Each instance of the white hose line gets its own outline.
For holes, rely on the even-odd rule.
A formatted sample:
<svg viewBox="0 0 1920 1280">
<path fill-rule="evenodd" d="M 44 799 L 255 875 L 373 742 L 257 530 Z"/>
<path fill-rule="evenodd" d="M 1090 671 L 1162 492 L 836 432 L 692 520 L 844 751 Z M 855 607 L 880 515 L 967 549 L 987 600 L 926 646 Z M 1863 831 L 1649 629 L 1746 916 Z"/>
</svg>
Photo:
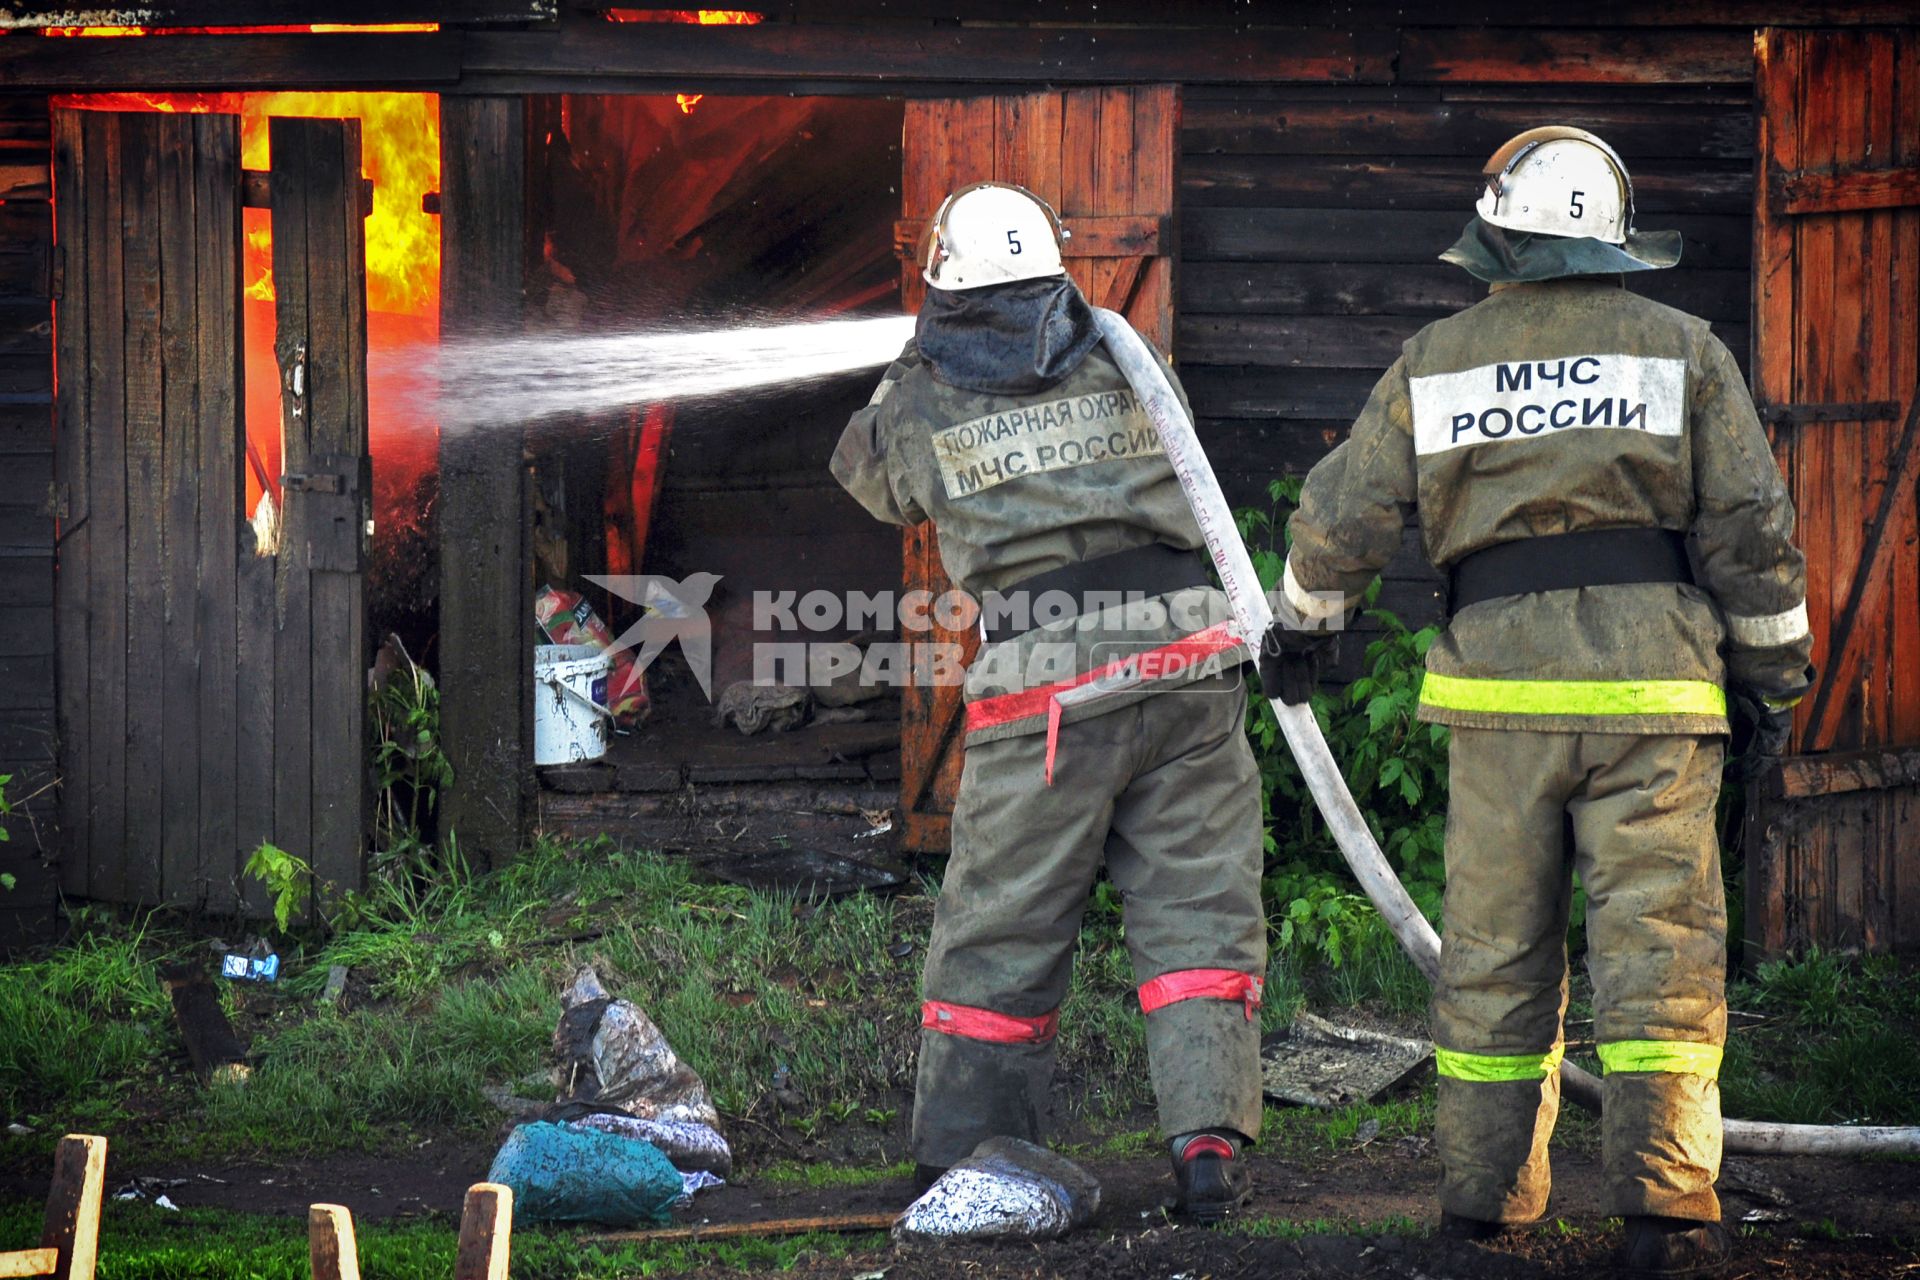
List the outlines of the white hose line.
<svg viewBox="0 0 1920 1280">
<path fill-rule="evenodd" d="M 1108 351 L 1154 423 L 1163 448 L 1191 506 L 1234 613 L 1235 624 L 1251 652 L 1257 654 L 1273 615 L 1218 481 L 1156 353 L 1120 314 L 1095 308 L 1095 317 Z M 1275 697 L 1271 704 L 1289 747 L 1351 871 L 1414 963 L 1431 982 L 1440 972 L 1440 939 L 1411 899 L 1373 837 L 1307 705 L 1287 706 Z M 1920 1155 L 1920 1127 L 1815 1126 L 1724 1120 L 1724 1150 L 1741 1154 Z M 1562 1092 L 1568 1100 L 1597 1113 L 1601 1110 L 1601 1081 L 1573 1063 L 1561 1063 Z"/>
</svg>

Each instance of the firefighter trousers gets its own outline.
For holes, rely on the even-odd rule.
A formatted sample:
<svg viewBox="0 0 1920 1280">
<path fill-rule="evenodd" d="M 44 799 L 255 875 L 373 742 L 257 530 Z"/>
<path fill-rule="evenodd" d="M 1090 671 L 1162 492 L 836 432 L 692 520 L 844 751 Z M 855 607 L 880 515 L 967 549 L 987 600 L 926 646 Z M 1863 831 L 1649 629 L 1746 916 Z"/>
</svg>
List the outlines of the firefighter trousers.
<svg viewBox="0 0 1920 1280">
<path fill-rule="evenodd" d="M 1544 1214 L 1549 1190 L 1547 1143 L 1557 1114 L 1568 969 L 1566 942 L 1574 871 L 1585 889 L 1588 962 L 1594 989 L 1595 1039 L 1603 1073 L 1604 1213 L 1717 1221 L 1721 1123 L 1717 1076 L 1725 1033 L 1726 918 L 1714 819 L 1724 749 L 1720 738 L 1455 728 L 1451 747 L 1442 969 L 1432 1009 L 1439 1079 L 1436 1143 L 1443 1163 L 1442 1208 L 1457 1215 L 1498 1222 L 1527 1222 Z"/>
<path fill-rule="evenodd" d="M 1122 897 L 1126 938 L 1145 1016 L 1149 1070 L 1166 1134 L 1222 1127 L 1256 1138 L 1261 1114 L 1258 1001 L 1266 963 L 1266 931 L 1260 896 L 1262 835 L 1258 772 L 1244 731 L 1245 685 L 1236 674 L 1204 679 L 1059 728 L 1052 785 L 1045 783 L 1047 734 L 1034 733 L 969 744 L 953 820 L 953 851 L 942 886 L 923 981 L 922 1030 L 913 1125 L 914 1158 L 922 1164 L 945 1168 L 992 1135 L 1043 1141 L 1049 1126 L 1054 1039 L 1084 909 L 1102 863 Z"/>
</svg>

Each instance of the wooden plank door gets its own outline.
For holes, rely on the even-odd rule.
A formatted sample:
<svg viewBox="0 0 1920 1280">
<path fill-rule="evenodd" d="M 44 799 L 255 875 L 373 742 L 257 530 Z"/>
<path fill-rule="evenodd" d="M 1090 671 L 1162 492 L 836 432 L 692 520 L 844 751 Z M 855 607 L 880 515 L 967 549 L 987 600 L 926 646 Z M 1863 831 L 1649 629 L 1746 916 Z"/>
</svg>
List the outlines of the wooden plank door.
<svg viewBox="0 0 1920 1280">
<path fill-rule="evenodd" d="M 1093 304 L 1120 311 L 1164 352 L 1172 347 L 1174 250 L 1172 223 L 1180 100 L 1177 86 L 1140 86 L 909 102 L 906 108 L 903 141 L 902 218 L 895 245 L 903 260 L 903 302 L 917 311 L 926 288 L 914 255 L 928 222 L 951 190 L 976 181 L 1001 180 L 1025 186 L 1053 205 L 1072 234 L 1065 248 L 1068 269 Z M 962 762 L 962 689 L 909 684 L 903 698 L 901 819 L 903 848 L 919 851 L 945 851 Z M 938 594 L 950 589 L 930 523 L 904 532 L 904 589 Z M 936 628 L 914 640 L 960 645 L 970 662 L 978 636 Z"/>
<path fill-rule="evenodd" d="M 280 374 L 283 509 L 274 588 L 273 630 L 273 827 L 276 845 L 307 857 L 319 882 L 344 890 L 359 888 L 370 815 L 365 719 L 365 674 L 370 657 L 365 627 L 364 567 L 371 536 L 371 467 L 367 432 L 364 214 L 358 120 L 273 118 L 269 123 L 270 191 L 276 308 L 275 357 Z"/>
<path fill-rule="evenodd" d="M 57 239 L 64 266 L 56 307 L 58 556 L 55 588 L 63 888 L 76 896 L 227 911 L 248 906 L 241 866 L 254 847 L 268 839 L 304 857 L 345 888 L 357 884 L 365 802 L 359 549 L 365 517 L 354 518 L 351 553 L 325 536 L 341 524 L 323 501 L 290 494 L 277 545 L 258 548 L 244 506 L 241 152 L 238 116 L 59 110 L 53 119 Z M 332 312 L 306 341 L 303 400 L 286 436 L 289 472 L 318 449 L 355 458 L 339 499 L 359 502 L 365 493 L 364 346 L 331 335 L 361 324 L 349 295 L 362 296 L 357 138 L 338 122 L 304 121 L 284 148 L 275 121 L 275 150 L 297 158 L 306 139 L 332 137 L 336 163 L 289 166 L 306 202 L 354 209 L 350 236 L 311 218 L 298 236 L 276 204 L 273 231 L 283 327 L 294 297 Z M 280 254 L 297 244 L 306 270 Z M 302 794 L 282 812 L 282 790 Z"/>
<path fill-rule="evenodd" d="M 1920 34 L 1911 29 L 1766 29 L 1756 39 L 1760 180 L 1755 193 L 1754 391 L 1798 512 L 1797 538 L 1808 556 L 1808 603 L 1819 683 L 1797 712 L 1794 748 L 1799 752 L 1750 796 L 1748 857 L 1749 935 L 1764 954 L 1804 945 L 1920 948 L 1920 847 L 1910 836 L 1920 811 L 1920 654 L 1920 516 L 1914 485 L 1920 463 L 1920 136 Z"/>
</svg>

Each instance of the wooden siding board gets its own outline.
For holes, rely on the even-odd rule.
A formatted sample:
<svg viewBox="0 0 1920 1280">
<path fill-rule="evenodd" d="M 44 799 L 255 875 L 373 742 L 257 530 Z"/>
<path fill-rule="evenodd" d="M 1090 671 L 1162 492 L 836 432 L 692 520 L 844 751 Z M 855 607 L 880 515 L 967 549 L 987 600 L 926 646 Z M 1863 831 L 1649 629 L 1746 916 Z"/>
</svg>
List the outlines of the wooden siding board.
<svg viewBox="0 0 1920 1280">
<path fill-rule="evenodd" d="M 1393 30 L 1259 27 L 1156 30 L 1126 27 L 841 25 L 825 24 L 722 27 L 571 23 L 552 33 L 476 33 L 466 36 L 461 58 L 463 85 L 487 88 L 489 76 L 597 77 L 644 76 L 717 83 L 730 79 L 789 80 L 816 77 L 884 83 L 973 83 L 1017 88 L 1037 83 L 1302 81 L 1307 82 L 1385 82 L 1392 74 L 1396 36 Z M 0 59 L 0 84 L 10 68 Z"/>
<path fill-rule="evenodd" d="M 460 34 L 448 33 L 289 35 L 204 35 L 143 39 L 15 39 L 0 41 L 0 88 L 98 92 L 114 89 L 218 90 L 364 87 L 394 89 L 448 85 L 460 78 Z"/>
<path fill-rule="evenodd" d="M 238 533 L 246 495 L 239 457 L 244 432 L 241 275 L 240 142 L 238 117 L 228 115 L 195 115 L 195 180 L 196 307 L 199 320 L 196 378 L 199 396 L 198 529 L 201 563 L 197 595 L 200 646 L 198 776 L 200 821 L 198 870 L 208 883 L 210 898 L 228 910 L 242 907 L 237 810 L 243 802 L 239 769 L 240 699 L 238 570 L 243 550 Z"/>
<path fill-rule="evenodd" d="M 1821 682 L 1798 728 L 1802 744 L 1860 749 L 1888 743 L 1905 727 L 1904 689 L 1898 645 L 1915 629 L 1920 593 L 1913 570 L 1914 499 L 1899 442 L 1905 438 L 1905 420 L 1825 423 L 1776 428 L 1776 450 L 1800 513 L 1799 536 L 1809 555 L 1809 605 Z M 1884 209 L 1791 216 L 1765 197 L 1756 201 L 1756 386 L 1768 403 L 1892 400 L 1906 409 L 1911 398 L 1916 341 L 1912 230 L 1917 211 Z M 1813 944 L 1881 949 L 1914 946 L 1904 889 L 1920 876 L 1920 861 L 1907 838 L 1919 789 L 1893 779 L 1877 788 L 1796 798 L 1758 797 L 1749 808 L 1749 908 L 1757 955 Z M 1920 125 L 1905 79 L 1914 69 L 1911 32 L 1769 32 L 1758 37 L 1759 194 L 1772 190 L 1774 174 L 1910 164 Z M 1816 761 L 1796 762 L 1810 777 Z"/>
<path fill-rule="evenodd" d="M 359 195 L 360 135 L 358 122 L 304 121 L 294 125 L 308 134 L 305 211 L 308 258 L 308 402 L 311 444 L 315 454 L 359 458 L 367 449 L 366 386 L 365 248 Z M 359 886 L 367 820 L 364 720 L 365 620 L 357 552 L 353 569 L 313 567 L 310 578 L 313 641 L 311 747 L 312 861 L 318 880 L 345 889 Z M 358 545 L 361 521 L 354 519 L 352 533 Z"/>
<path fill-rule="evenodd" d="M 1485 158 L 1510 138 L 1546 119 L 1592 130 L 1637 163 L 1652 159 L 1746 163 L 1752 155 L 1752 113 L 1749 104 L 1704 96 L 1688 108 L 1690 128 L 1675 129 L 1672 109 L 1636 99 L 1612 102 L 1521 101 L 1453 102 L 1430 98 L 1409 101 L 1398 88 L 1395 98 L 1377 102 L 1312 99 L 1297 89 L 1292 97 L 1230 98 L 1221 91 L 1190 95 L 1184 104 L 1183 147 L 1188 154 L 1343 156 L 1370 159 L 1384 156 Z"/>
<path fill-rule="evenodd" d="M 62 111 L 53 118 L 55 191 L 64 225 L 60 248 L 66 264 L 65 290 L 56 307 L 59 365 L 68 371 L 56 411 L 57 472 L 65 486 L 66 512 L 61 524 L 54 603 L 60 655 L 56 672 L 60 769 L 74 783 L 60 788 L 59 807 L 61 838 L 60 879 L 63 890 L 76 895 L 86 892 L 90 839 L 89 666 L 91 655 L 91 623 L 89 593 L 89 401 L 90 284 L 87 228 L 92 224 L 88 200 L 98 192 L 89 180 L 88 139 L 94 131 L 84 127 L 85 113 Z"/>
<path fill-rule="evenodd" d="M 159 900 L 171 906 L 196 907 L 207 901 L 207 890 L 200 865 L 200 681 L 204 673 L 199 631 L 201 426 L 197 376 L 202 319 L 198 311 L 194 117 L 190 115 L 159 115 L 159 244 L 161 259 L 161 357 L 164 370 L 162 418 L 162 495 L 159 526 L 163 603 L 161 652 L 157 656 L 161 805 L 159 829 L 161 848 Z"/>
<path fill-rule="evenodd" d="M 1469 81 L 1482 83 L 1733 84 L 1749 81 L 1754 69 L 1748 31 L 1703 29 L 1650 32 L 1573 28 L 1518 30 L 1493 27 L 1409 28 L 1402 33 L 1397 79 L 1407 82 Z"/>
<path fill-rule="evenodd" d="M 121 173 L 119 118 L 105 113 L 87 113 L 87 154 L 98 158 L 87 170 L 87 237 L 101 252 L 88 277 L 88 314 L 98 318 L 91 326 L 87 378 L 89 382 L 91 611 L 89 633 L 94 655 L 88 666 L 90 728 L 88 897 L 112 897 L 124 870 L 126 751 L 126 596 L 127 552 L 125 431 L 125 337 L 122 256 L 125 239 L 120 217 Z"/>
<path fill-rule="evenodd" d="M 442 433 L 440 459 L 442 725 L 455 777 L 441 817 L 475 859 L 483 863 L 512 857 L 521 843 L 530 792 L 531 622 L 525 523 L 518 515 L 526 502 L 520 437 L 514 432 Z M 525 114 L 518 98 L 442 98 L 442 333 L 446 338 L 519 329 L 524 276 Z"/>
<path fill-rule="evenodd" d="M 1892 655 L 1893 705 L 1889 736 L 1894 742 L 1920 742 L 1920 662 L 1905 661 L 1899 656 L 1920 653 L 1920 591 L 1912 601 L 1898 603 L 1891 610 L 1890 638 L 1885 652 Z M 1890 214 L 1891 246 L 1884 275 L 1891 301 L 1890 314 L 1896 334 L 1920 335 L 1920 208 L 1906 208 Z M 1894 165 L 1920 164 L 1920 32 L 1910 27 L 1898 33 L 1894 71 L 1893 136 L 1889 154 Z M 1901 527 L 1893 533 L 1892 582 L 1920 583 L 1920 501 L 1901 503 L 1895 510 Z M 1894 340 L 1886 384 L 1895 399 L 1920 394 L 1920 338 L 1907 341 Z M 1904 872 L 1910 883 L 1920 883 L 1920 842 L 1904 843 L 1908 864 Z"/>
<path fill-rule="evenodd" d="M 1427 210 L 1465 213 L 1470 210 L 1482 184 L 1478 169 L 1480 161 L 1410 159 L 1390 154 L 1365 160 L 1339 156 L 1232 155 L 1189 152 L 1181 165 L 1182 193 L 1196 205 L 1232 205 Z M 1632 169 L 1638 211 L 1646 217 L 1683 213 L 1747 214 L 1752 204 L 1752 179 L 1749 167 L 1731 162 L 1635 162 Z"/>
<path fill-rule="evenodd" d="M 276 558 L 274 659 L 275 677 L 274 792 L 275 844 L 308 860 L 314 857 L 311 726 L 316 710 L 313 700 L 313 602 L 310 566 L 311 508 L 299 495 L 283 492 L 280 553 Z M 275 353 L 280 385 L 281 471 L 288 475 L 309 472 L 314 451 L 305 394 L 295 395 L 295 368 L 305 360 L 311 318 L 307 275 L 310 261 L 306 204 L 318 195 L 308 187 L 310 133 L 288 118 L 269 120 L 269 150 L 271 158 L 272 241 L 277 321 Z"/>
</svg>

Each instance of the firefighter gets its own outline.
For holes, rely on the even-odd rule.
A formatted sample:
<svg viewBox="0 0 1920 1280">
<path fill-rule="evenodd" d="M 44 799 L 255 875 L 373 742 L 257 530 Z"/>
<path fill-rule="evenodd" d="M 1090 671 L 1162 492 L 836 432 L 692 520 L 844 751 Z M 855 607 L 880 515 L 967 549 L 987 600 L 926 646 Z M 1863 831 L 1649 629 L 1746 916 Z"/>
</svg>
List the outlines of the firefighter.
<svg viewBox="0 0 1920 1280">
<path fill-rule="evenodd" d="M 1083 909 L 1102 866 L 1122 896 L 1126 936 L 1145 1019 L 1150 1073 L 1184 1211 L 1203 1221 L 1229 1216 L 1251 1195 L 1243 1150 L 1259 1133 L 1258 1010 L 1266 966 L 1260 784 L 1243 725 L 1242 661 L 1225 596 L 1210 584 L 1202 537 L 1146 412 L 1099 341 L 1090 306 L 1062 268 L 1063 229 L 1047 204 L 1018 186 L 985 182 L 953 192 L 934 219 L 922 258 L 928 291 L 912 340 L 838 442 L 832 474 L 876 518 L 900 525 L 932 520 L 946 573 L 978 606 L 983 645 L 965 676 L 965 763 L 952 821 L 952 845 L 926 964 L 912 1145 L 925 1181 L 996 1135 L 1040 1141 L 1047 1126 L 1056 1031 Z"/>
<path fill-rule="evenodd" d="M 1310 473 L 1295 517 L 1282 589 L 1299 614 L 1331 623 L 1399 549 L 1405 517 L 1417 509 L 1427 555 L 1451 579 L 1453 618 L 1428 653 L 1419 718 L 1452 727 L 1442 970 L 1433 1001 L 1443 1231 L 1478 1239 L 1541 1216 L 1548 1199 L 1547 1141 L 1558 1110 L 1571 873 L 1585 886 L 1596 1034 L 1604 1079 L 1604 1212 L 1627 1219 L 1622 1266 L 1633 1275 L 1704 1276 L 1724 1265 L 1729 1248 L 1713 1186 L 1722 1148 L 1717 1074 L 1724 1041 L 1725 913 L 1714 822 L 1731 692 L 1772 750 L 1784 741 L 1789 711 L 1812 682 L 1803 557 L 1790 541 L 1794 513 L 1734 359 L 1703 321 L 1625 290 L 1622 273 L 1671 267 L 1679 258 L 1678 234 L 1635 232 L 1629 174 L 1611 147 L 1583 130 L 1550 126 L 1516 136 L 1491 158 L 1476 216 L 1444 258 L 1491 285 L 1486 299 L 1415 334 L 1377 385 L 1348 438 Z M 1302 695 L 1328 633 L 1277 626 L 1262 645 L 1267 688 Z"/>
</svg>

